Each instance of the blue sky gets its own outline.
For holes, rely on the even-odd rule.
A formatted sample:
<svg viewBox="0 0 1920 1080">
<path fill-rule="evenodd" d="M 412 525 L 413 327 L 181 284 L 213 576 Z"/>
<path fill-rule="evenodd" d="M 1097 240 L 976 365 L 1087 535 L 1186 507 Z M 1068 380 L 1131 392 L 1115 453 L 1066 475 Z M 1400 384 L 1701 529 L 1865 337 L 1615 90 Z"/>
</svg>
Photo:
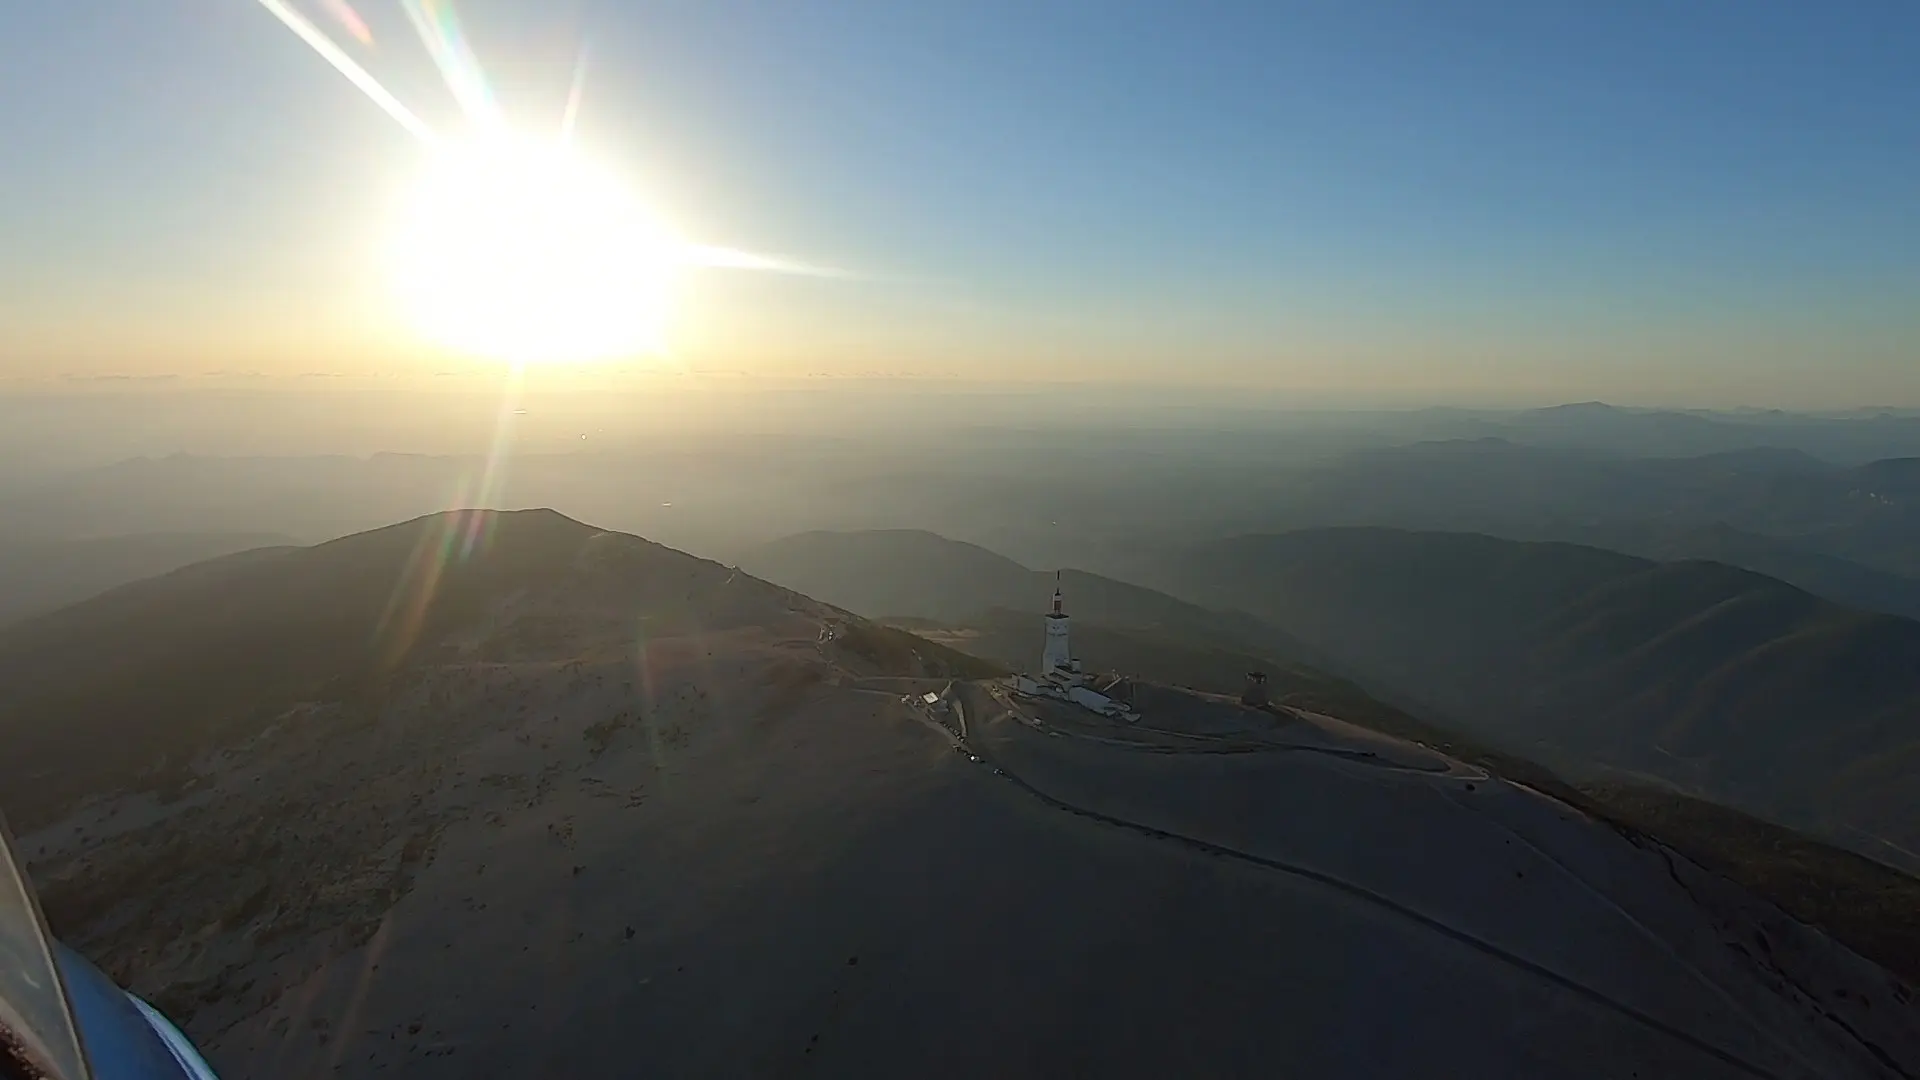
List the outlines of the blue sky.
<svg viewBox="0 0 1920 1080">
<path fill-rule="evenodd" d="M 675 350 L 693 365 L 771 373 L 844 370 L 1222 383 L 1466 400 L 1500 396 L 1777 404 L 1920 404 L 1920 5 L 1902 2 L 1310 3 L 809 2 L 468 0 L 460 9 L 509 113 L 530 126 L 555 122 L 580 41 L 591 57 L 580 132 L 688 233 L 854 269 L 850 282 L 705 272 L 683 295 Z M 427 363 L 392 325 L 374 258 L 390 204 L 421 149 L 251 0 L 97 0 L 10 12 L 0 67 L 0 376 L 72 371 L 389 370 Z M 366 64 L 436 123 L 454 114 L 390 0 L 357 0 L 377 37 Z"/>
</svg>

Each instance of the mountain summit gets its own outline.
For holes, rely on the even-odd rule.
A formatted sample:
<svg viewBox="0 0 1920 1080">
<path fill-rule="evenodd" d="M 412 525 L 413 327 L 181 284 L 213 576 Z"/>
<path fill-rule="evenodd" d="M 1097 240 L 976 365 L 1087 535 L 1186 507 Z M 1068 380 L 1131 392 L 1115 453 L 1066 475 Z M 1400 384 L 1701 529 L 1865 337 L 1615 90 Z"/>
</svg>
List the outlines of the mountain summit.
<svg viewBox="0 0 1920 1080">
<path fill-rule="evenodd" d="M 78 795 L 135 781 L 183 780 L 197 756 L 259 733 L 286 707 L 375 703 L 411 671 L 455 664 L 629 660 L 653 638 L 716 635 L 851 617 L 734 570 L 625 534 L 605 532 L 548 510 L 447 512 L 305 548 L 274 548 L 206 562 L 132 585 L 0 632 L 0 736 L 12 750 L 0 767 L 13 816 L 30 823 Z M 918 652 L 976 671 L 982 664 L 918 641 Z M 887 672 L 900 675 L 945 673 L 939 660 Z M 861 631 L 889 644 L 906 635 L 872 626 Z"/>
</svg>

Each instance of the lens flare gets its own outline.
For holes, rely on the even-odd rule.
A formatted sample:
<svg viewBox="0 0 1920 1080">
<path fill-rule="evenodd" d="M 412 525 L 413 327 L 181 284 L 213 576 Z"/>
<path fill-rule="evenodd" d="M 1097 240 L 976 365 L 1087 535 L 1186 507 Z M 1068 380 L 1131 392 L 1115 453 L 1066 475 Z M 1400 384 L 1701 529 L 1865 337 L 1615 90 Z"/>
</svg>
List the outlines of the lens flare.
<svg viewBox="0 0 1920 1080">
<path fill-rule="evenodd" d="M 456 100 L 471 120 L 482 125 L 494 125 L 499 120 L 492 93 L 481 65 L 466 39 L 453 4 L 447 0 L 403 0 L 403 9 Z"/>
<path fill-rule="evenodd" d="M 374 40 L 370 27 L 346 0 L 322 0 L 322 6 L 346 32 L 363 46 L 372 46 Z"/>
<path fill-rule="evenodd" d="M 848 271 L 779 256 L 711 245 L 689 245 L 682 254 L 685 262 L 704 267 L 760 271 L 797 276 L 842 279 L 852 279 L 856 276 Z"/>
</svg>

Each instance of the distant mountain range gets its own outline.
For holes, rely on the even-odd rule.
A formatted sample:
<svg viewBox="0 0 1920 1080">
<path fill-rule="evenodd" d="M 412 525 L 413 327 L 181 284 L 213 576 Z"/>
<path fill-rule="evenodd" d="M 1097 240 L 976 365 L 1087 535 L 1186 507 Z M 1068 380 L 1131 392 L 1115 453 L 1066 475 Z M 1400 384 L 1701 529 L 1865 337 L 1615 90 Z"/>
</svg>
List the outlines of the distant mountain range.
<svg viewBox="0 0 1920 1080">
<path fill-rule="evenodd" d="M 1698 560 L 1718 562 L 1753 570 L 1847 606 L 1920 619 L 1920 577 L 1878 569 L 1873 566 L 1718 522 L 1695 527 L 1664 525 L 1649 521 L 1602 525 L 1570 530 L 1568 539 L 1661 561 Z"/>
<path fill-rule="evenodd" d="M 1645 457 L 1537 447 L 1491 438 L 1359 451 L 1301 469 L 1233 521 L 1199 521 L 1191 532 L 1202 541 L 1235 534 L 1352 525 L 1472 532 L 1524 540 L 1564 540 L 1658 558 L 1710 559 L 1753 569 L 1843 603 L 1907 615 L 1920 615 L 1920 459 L 1888 459 L 1854 467 L 1833 465 L 1797 451 L 1762 447 L 1680 458 Z M 1131 580 L 1146 560 L 1109 559 L 1099 567 Z"/>
<path fill-rule="evenodd" d="M 1762 448 L 1784 448 L 1833 462 L 1859 463 L 1897 455 L 1920 455 L 1920 417 L 1896 410 L 1864 410 L 1827 415 L 1768 410 L 1702 411 L 1622 407 L 1591 401 L 1527 410 L 1485 412 L 1439 409 L 1412 414 L 1432 437 L 1497 437 L 1531 445 L 1644 456 L 1683 457 Z"/>
<path fill-rule="evenodd" d="M 972 427 L 919 441 L 855 430 L 832 440 L 724 438 L 572 453 L 518 453 L 499 497 L 506 505 L 543 505 L 727 561 L 757 543 L 811 529 L 922 529 L 984 545 L 1033 566 L 1066 565 L 1133 582 L 1141 548 L 1176 548 L 1229 536 L 1347 525 L 1482 532 L 1511 539 L 1571 541 L 1652 556 L 1728 560 L 1848 604 L 1913 615 L 1920 574 L 1920 416 L 1891 413 L 1832 415 L 1641 410 L 1587 403 L 1531 411 L 1424 410 L 1406 413 L 1227 413 L 1218 429 L 1202 414 L 1166 418 L 1167 426 Z M 409 455 L 221 458 L 176 454 L 53 475 L 0 492 L 0 535 L 45 540 L 155 532 L 274 532 L 313 542 L 438 510 L 485 466 L 473 458 Z"/>
<path fill-rule="evenodd" d="M 243 550 L 293 545 L 297 542 L 283 534 L 235 532 L 231 533 L 161 533 L 68 540 L 0 539 L 0 625 L 81 600 L 119 585 L 171 571 L 186 565 Z"/>
<path fill-rule="evenodd" d="M 1426 703 L 1474 736 L 1553 764 L 1603 764 L 1661 778 L 1720 801 L 1887 852 L 1920 847 L 1920 788 L 1913 783 L 1920 738 L 1908 721 L 1920 713 L 1920 622 L 1838 606 L 1761 574 L 1707 562 L 1660 563 L 1571 544 L 1513 542 L 1484 536 L 1354 528 L 1247 537 L 1204 545 L 1165 561 L 1150 581 L 1199 600 L 1233 601 L 1297 634 L 1379 688 Z"/>
<path fill-rule="evenodd" d="M 1047 611 L 1057 582 L 1068 595 L 1074 615 L 1089 624 L 1142 631 L 1195 643 L 1247 649 L 1290 662 L 1312 663 L 1317 655 L 1311 647 L 1272 625 L 1243 613 L 1202 607 L 1161 592 L 1105 576 L 1070 569 L 1054 572 L 1034 570 L 985 548 L 918 530 L 876 530 L 853 532 L 807 532 L 747 549 L 737 557 L 742 568 L 766 579 L 870 617 L 904 616 L 956 622 L 993 610 L 1040 613 Z"/>
</svg>

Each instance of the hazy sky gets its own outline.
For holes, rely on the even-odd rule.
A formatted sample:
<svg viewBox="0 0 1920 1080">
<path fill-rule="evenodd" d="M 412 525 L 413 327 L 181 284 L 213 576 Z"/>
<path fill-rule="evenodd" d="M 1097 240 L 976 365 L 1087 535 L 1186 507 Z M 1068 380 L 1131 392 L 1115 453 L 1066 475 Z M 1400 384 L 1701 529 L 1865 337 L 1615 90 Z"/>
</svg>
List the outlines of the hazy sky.
<svg viewBox="0 0 1920 1080">
<path fill-rule="evenodd" d="M 1746 0 L 1243 3 L 646 0 L 470 0 L 459 7 L 508 111 L 524 125 L 556 125 L 580 42 L 590 50 L 579 134 L 690 236 L 851 269 L 847 281 L 703 270 L 684 284 L 670 339 L 683 364 L 756 373 L 868 371 L 1247 384 L 1465 399 L 1497 397 L 1759 404 L 1920 403 L 1920 4 Z M 35 379 L 64 373 L 429 372 L 450 362 L 419 345 L 395 310 L 378 255 L 423 149 L 252 0 L 95 0 L 11 5 L 0 56 L 0 376 Z M 376 37 L 349 49 L 433 123 L 451 124 L 456 112 L 392 0 L 353 0 Z"/>
</svg>

